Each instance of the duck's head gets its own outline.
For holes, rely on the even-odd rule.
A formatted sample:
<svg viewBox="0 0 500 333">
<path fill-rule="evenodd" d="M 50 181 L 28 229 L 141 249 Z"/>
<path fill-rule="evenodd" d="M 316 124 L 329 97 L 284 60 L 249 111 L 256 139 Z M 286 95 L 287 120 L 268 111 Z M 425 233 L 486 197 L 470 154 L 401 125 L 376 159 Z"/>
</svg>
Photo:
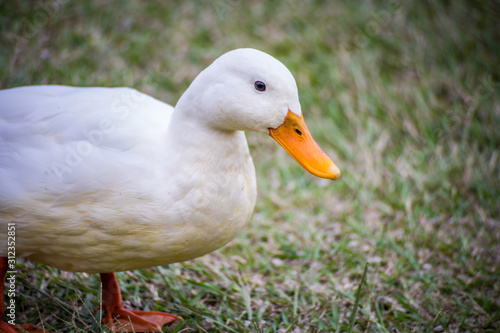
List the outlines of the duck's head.
<svg viewBox="0 0 500 333">
<path fill-rule="evenodd" d="M 269 134 L 303 167 L 309 172 L 319 177 L 336 180 L 340 177 L 340 171 L 333 161 L 326 155 L 316 143 L 309 132 L 303 119 L 296 83 L 292 74 L 281 62 L 266 53 L 253 49 L 236 49 L 225 54 L 217 59 L 195 79 L 178 104 L 186 104 L 197 105 L 187 113 L 196 112 L 195 119 L 199 120 L 209 127 L 224 131 L 234 131 L 239 130 L 260 132 Z"/>
</svg>

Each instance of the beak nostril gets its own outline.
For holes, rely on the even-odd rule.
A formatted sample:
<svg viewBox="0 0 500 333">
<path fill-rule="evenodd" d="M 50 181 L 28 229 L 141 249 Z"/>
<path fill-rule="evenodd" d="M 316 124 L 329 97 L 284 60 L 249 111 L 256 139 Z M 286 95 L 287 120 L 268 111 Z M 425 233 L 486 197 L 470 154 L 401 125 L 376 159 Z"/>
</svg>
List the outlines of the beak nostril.
<svg viewBox="0 0 500 333">
<path fill-rule="evenodd" d="M 298 129 L 295 129 L 295 132 L 300 136 L 302 136 L 302 132 Z"/>
</svg>

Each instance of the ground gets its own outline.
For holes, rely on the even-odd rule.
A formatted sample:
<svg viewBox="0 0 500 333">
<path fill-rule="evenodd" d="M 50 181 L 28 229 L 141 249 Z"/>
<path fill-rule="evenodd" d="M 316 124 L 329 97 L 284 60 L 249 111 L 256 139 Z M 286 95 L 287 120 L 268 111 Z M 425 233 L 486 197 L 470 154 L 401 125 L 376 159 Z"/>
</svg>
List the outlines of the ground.
<svg viewBox="0 0 500 333">
<path fill-rule="evenodd" d="M 239 47 L 255 47 L 271 54 L 287 65 L 297 80 L 304 116 L 312 135 L 342 170 L 342 177 L 335 183 L 310 176 L 268 136 L 251 133 L 247 135 L 257 171 L 259 194 L 251 224 L 229 245 L 205 257 L 183 263 L 118 274 L 126 304 L 135 308 L 167 311 L 181 315 L 186 320 L 163 329 L 167 332 L 493 332 L 500 330 L 500 153 L 500 65 L 500 7 L 497 1 L 342 1 L 254 1 L 230 0 L 172 2 L 174 1 L 0 1 L 0 88 L 39 84 L 59 84 L 81 86 L 130 86 L 173 104 L 201 70 L 224 52 Z M 97 274 L 63 272 L 24 260 L 18 260 L 17 321 L 35 323 L 56 332 L 103 332 L 97 312 L 100 288 Z"/>
</svg>

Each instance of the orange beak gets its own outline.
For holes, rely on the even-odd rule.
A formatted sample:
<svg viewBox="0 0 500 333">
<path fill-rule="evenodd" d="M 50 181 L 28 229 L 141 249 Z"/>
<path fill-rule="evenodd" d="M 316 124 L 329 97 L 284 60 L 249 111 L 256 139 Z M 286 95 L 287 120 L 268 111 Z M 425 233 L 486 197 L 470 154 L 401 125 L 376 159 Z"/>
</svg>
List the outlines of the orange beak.
<svg viewBox="0 0 500 333">
<path fill-rule="evenodd" d="M 329 158 L 315 142 L 307 128 L 303 118 L 289 111 L 282 125 L 275 129 L 269 129 L 270 136 L 276 140 L 302 167 L 312 174 L 319 177 L 335 180 L 339 178 L 341 174 L 340 171 L 333 161 Z"/>
</svg>

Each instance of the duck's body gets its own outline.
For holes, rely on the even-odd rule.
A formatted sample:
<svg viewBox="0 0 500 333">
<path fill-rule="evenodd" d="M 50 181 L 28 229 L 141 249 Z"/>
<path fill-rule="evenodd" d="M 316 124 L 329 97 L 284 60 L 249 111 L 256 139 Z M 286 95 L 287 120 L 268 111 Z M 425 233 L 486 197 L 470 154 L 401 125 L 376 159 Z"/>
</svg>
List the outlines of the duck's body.
<svg viewBox="0 0 500 333">
<path fill-rule="evenodd" d="M 203 131 L 188 124 L 183 116 L 173 116 L 173 107 L 129 88 L 78 88 L 55 86 L 33 86 L 0 91 L 2 105 L 2 145 L 0 157 L 0 213 L 2 223 L 16 222 L 16 254 L 68 271 L 107 272 L 137 269 L 188 260 L 215 250 L 233 239 L 249 220 L 255 204 L 256 191 L 254 167 L 243 132 Z M 1 249 L 7 249 L 6 226 L 0 235 Z"/>
<path fill-rule="evenodd" d="M 174 108 L 139 92 L 125 88 L 78 88 L 58 86 L 37 86 L 0 90 L 0 279 L 4 277 L 8 269 L 7 264 L 10 225 L 15 226 L 15 256 L 21 256 L 65 270 L 101 273 L 103 284 L 103 307 L 107 313 L 104 322 L 114 329 L 113 318 L 117 318 L 128 331 L 150 331 L 179 318 L 169 314 L 131 311 L 123 308 L 114 272 L 155 266 L 188 260 L 211 252 L 233 239 L 249 220 L 254 208 L 256 196 L 255 171 L 243 130 L 248 130 L 270 134 L 307 170 L 320 177 L 335 179 L 340 176 L 339 170 L 314 142 L 303 121 L 295 80 L 286 67 L 274 58 L 258 50 L 240 49 L 224 54 L 196 78 Z M 12 326 L 0 321 L 0 330 L 14 332 Z M 0 307 L 0 319 L 4 312 Z"/>
</svg>

